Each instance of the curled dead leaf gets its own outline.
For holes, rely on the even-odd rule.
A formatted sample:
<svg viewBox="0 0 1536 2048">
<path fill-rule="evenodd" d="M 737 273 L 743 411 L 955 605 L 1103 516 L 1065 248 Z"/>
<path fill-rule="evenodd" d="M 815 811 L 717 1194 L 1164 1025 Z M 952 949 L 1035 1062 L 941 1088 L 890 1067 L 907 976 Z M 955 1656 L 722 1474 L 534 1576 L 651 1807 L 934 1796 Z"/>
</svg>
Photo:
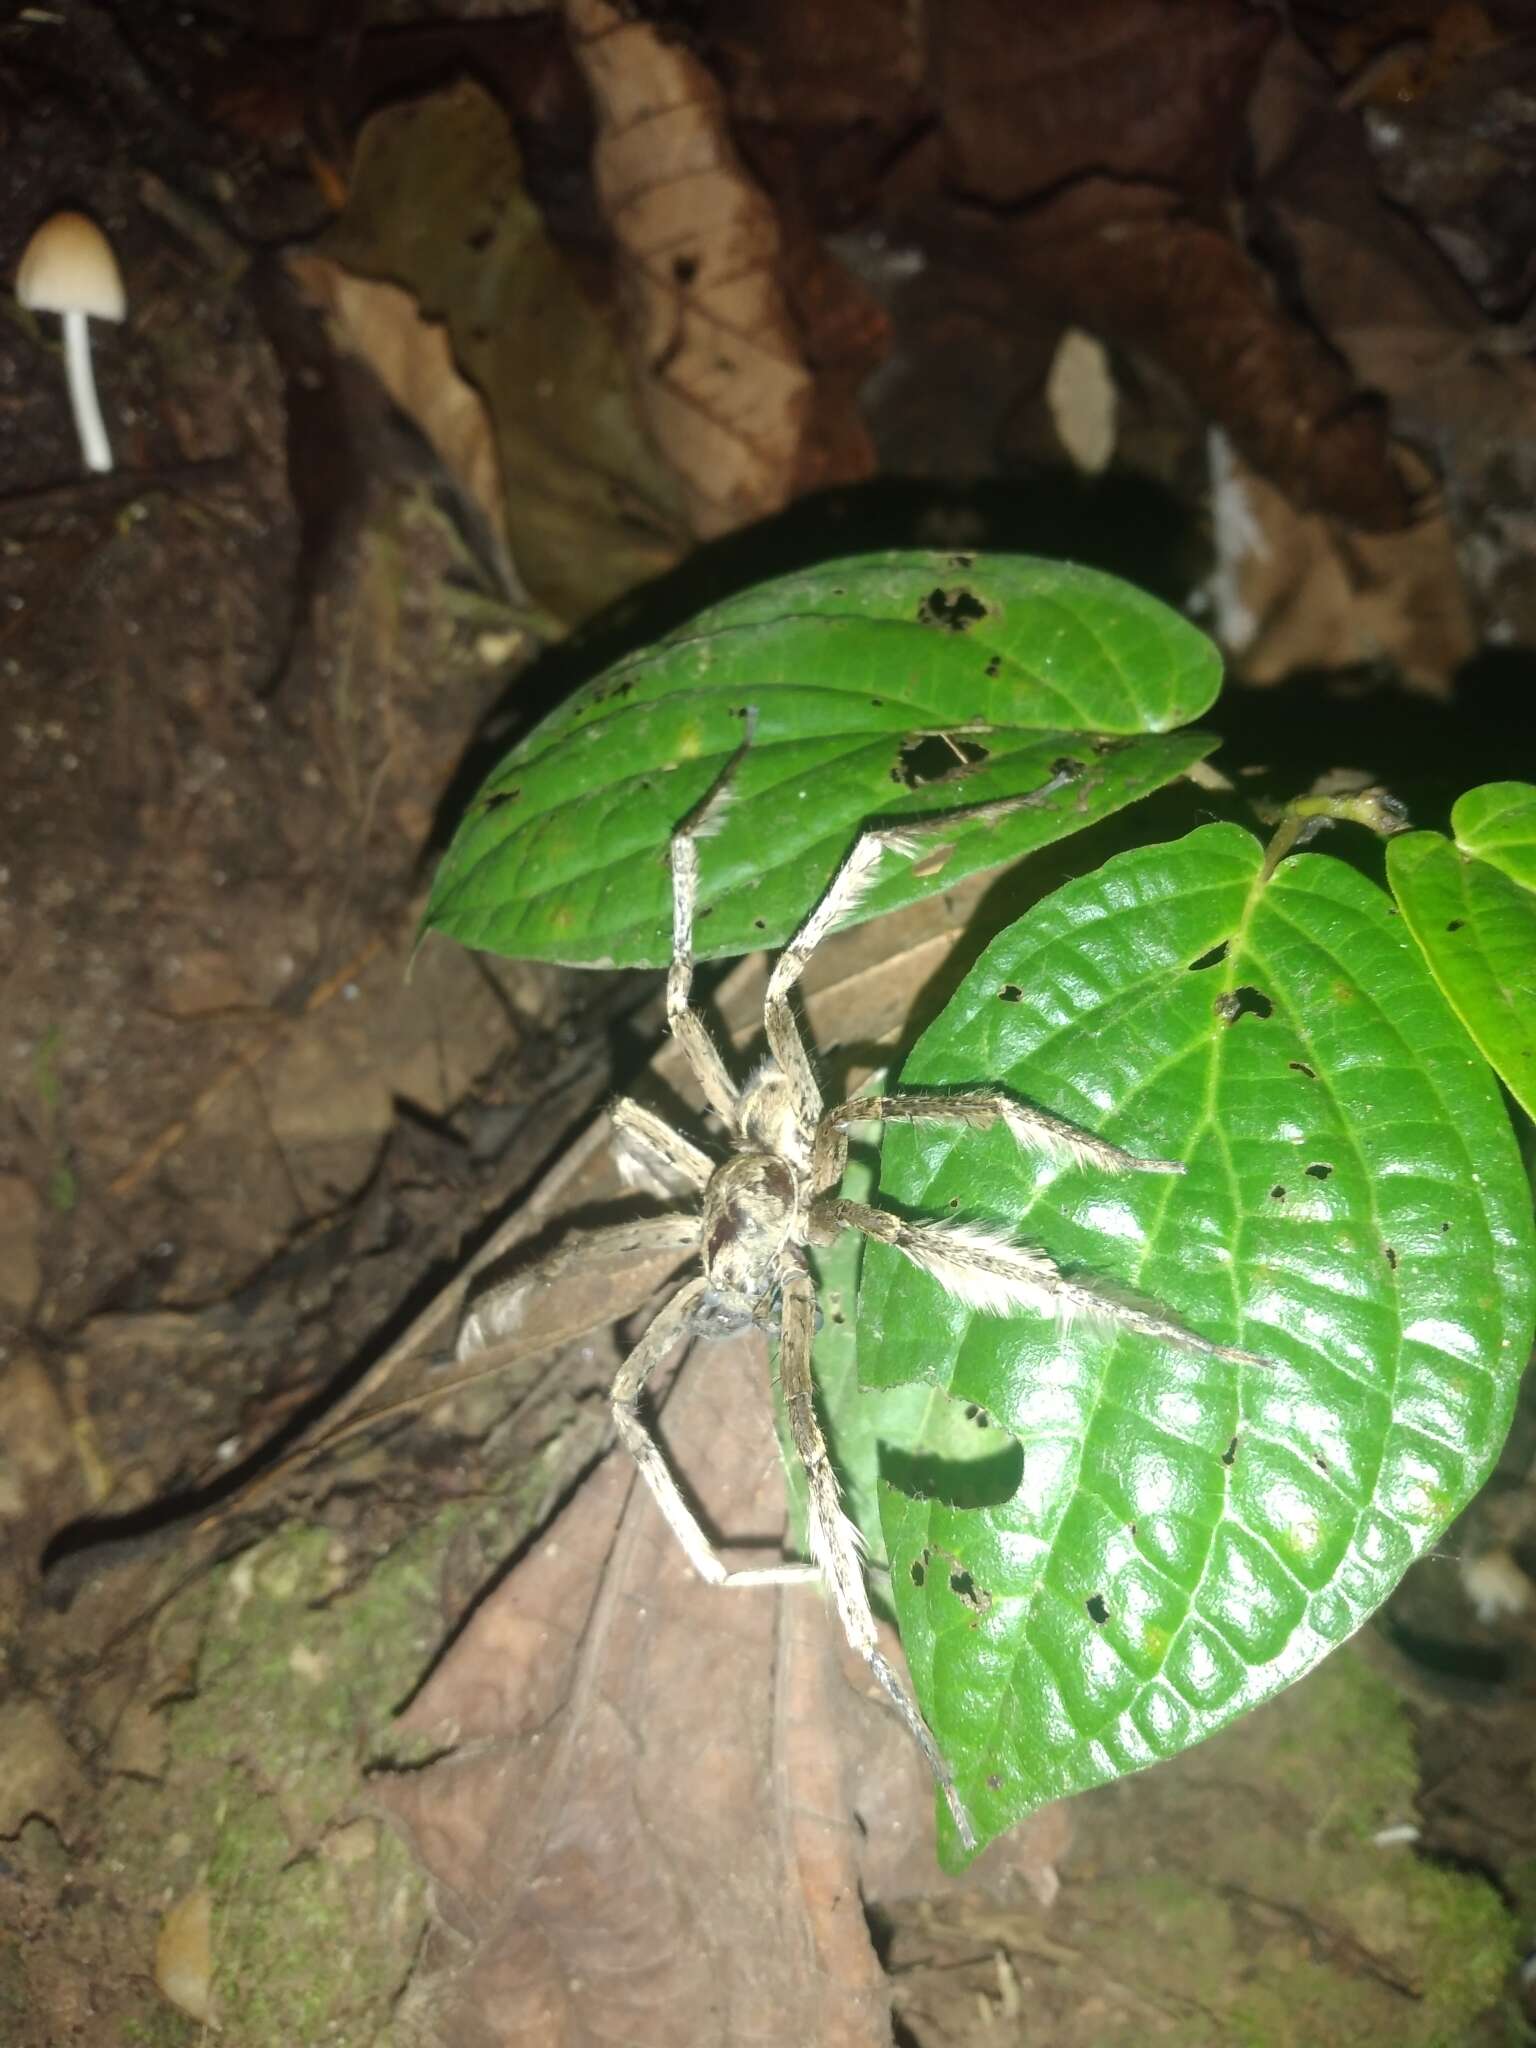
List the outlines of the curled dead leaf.
<svg viewBox="0 0 1536 2048">
<path fill-rule="evenodd" d="M 1005 239 L 1025 290 L 1043 297 L 1101 336 L 1158 357 L 1237 447 L 1300 508 L 1320 510 L 1370 531 L 1388 531 L 1405 525 L 1411 498 L 1390 455 L 1385 409 L 1367 402 L 1320 343 L 1277 311 L 1264 277 L 1229 235 L 1184 213 L 1173 196 L 1155 187 L 1094 176 L 1075 184 L 1011 225 Z"/>
<path fill-rule="evenodd" d="M 626 345 L 641 409 L 657 446 L 683 485 L 691 529 L 702 538 L 723 533 L 781 508 L 792 492 L 813 389 L 780 283 L 781 237 L 774 209 L 743 167 L 730 138 L 724 96 L 710 73 L 682 44 L 604 0 L 566 0 L 566 16 L 597 115 L 594 172 L 599 196 L 616 241 L 626 299 Z"/>
<path fill-rule="evenodd" d="M 448 331 L 441 321 L 426 318 L 413 294 L 394 284 L 369 280 L 312 251 L 290 252 L 287 265 L 309 298 L 324 311 L 332 344 L 366 360 L 398 408 L 413 419 L 510 560 L 506 515 L 492 421 L 483 399 L 459 372 Z"/>
<path fill-rule="evenodd" d="M 1474 650 L 1476 637 L 1448 519 L 1436 508 L 1399 533 L 1347 533 L 1322 515 L 1298 512 L 1274 485 L 1243 461 L 1219 434 L 1212 434 L 1212 523 L 1218 565 L 1210 584 L 1215 630 L 1245 681 L 1272 684 L 1302 670 L 1390 664 L 1409 687 L 1428 695 L 1448 696 L 1455 670 Z"/>
<path fill-rule="evenodd" d="M 513 568 L 530 595 L 572 623 L 674 564 L 684 544 L 679 493 L 638 420 L 623 356 L 602 311 L 585 294 L 524 186 L 522 161 L 505 111 L 480 85 L 467 81 L 373 115 L 360 134 L 346 209 L 319 246 L 332 271 L 316 273 L 345 319 L 348 339 L 416 420 L 509 547 Z"/>
</svg>

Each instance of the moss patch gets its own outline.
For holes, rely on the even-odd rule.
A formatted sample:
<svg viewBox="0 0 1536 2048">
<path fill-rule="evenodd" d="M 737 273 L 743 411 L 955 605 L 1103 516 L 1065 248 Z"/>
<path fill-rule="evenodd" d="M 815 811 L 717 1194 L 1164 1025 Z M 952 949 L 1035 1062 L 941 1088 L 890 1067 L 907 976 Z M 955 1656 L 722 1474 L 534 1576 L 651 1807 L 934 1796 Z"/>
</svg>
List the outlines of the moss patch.
<svg viewBox="0 0 1536 2048">
<path fill-rule="evenodd" d="M 472 1509 L 456 1505 L 377 1560 L 361 1558 L 339 1537 L 313 1528 L 287 1528 L 213 1574 L 168 1607 L 157 1629 L 156 1660 L 165 1693 L 170 1763 L 164 1780 L 114 1779 L 102 1804 L 103 1856 L 147 1976 L 163 1914 L 198 1882 L 213 1891 L 214 2005 L 222 2037 L 252 2048 L 324 2041 L 336 2048 L 375 2048 L 391 2038 L 390 2015 L 414 1965 L 428 1915 L 425 1884 L 403 1844 L 372 1811 L 365 1781 L 369 1764 L 394 1750 L 393 1716 L 429 1663 L 442 1634 L 439 1564 L 451 1539 L 503 1550 L 516 1523 L 503 1501 Z M 167 2006 L 160 2009 L 171 2032 L 140 2039 L 178 2041 L 199 2032 Z M 139 2011 L 123 2023 L 144 2027 L 160 2017 Z"/>
<path fill-rule="evenodd" d="M 1462 2042 L 1477 2020 L 1498 2006 L 1517 1953 L 1517 1928 L 1497 1894 L 1479 1878 L 1426 1863 L 1407 1842 L 1377 1842 L 1381 1830 L 1413 1823 L 1418 1780 L 1411 1727 L 1396 1692 L 1355 1651 L 1345 1650 L 1280 1699 L 1170 1765 L 1083 1800 L 1084 1846 L 1098 1866 L 1081 1891 L 1069 1881 L 1074 1941 L 1086 1941 L 1104 1975 L 1131 1986 L 1189 2048 L 1431 2048 Z"/>
</svg>

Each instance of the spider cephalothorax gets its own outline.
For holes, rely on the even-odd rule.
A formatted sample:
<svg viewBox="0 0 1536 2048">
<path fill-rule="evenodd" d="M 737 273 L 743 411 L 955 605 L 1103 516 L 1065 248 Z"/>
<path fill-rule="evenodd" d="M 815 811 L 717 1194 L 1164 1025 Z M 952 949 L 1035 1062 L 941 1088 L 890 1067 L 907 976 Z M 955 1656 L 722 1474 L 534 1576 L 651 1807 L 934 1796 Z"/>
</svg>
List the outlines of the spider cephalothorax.
<svg viewBox="0 0 1536 2048">
<path fill-rule="evenodd" d="M 1130 1154 L 997 1090 L 865 1096 L 826 1107 L 789 996 L 826 932 L 850 913 L 886 855 L 913 851 L 910 839 L 893 833 L 865 832 L 770 974 L 763 1014 L 770 1056 L 738 1090 L 691 997 L 700 813 L 672 839 L 673 955 L 667 986 L 668 1021 L 725 1136 L 727 1155 L 718 1160 L 644 1106 L 624 1099 L 611 1111 L 620 1157 L 651 1184 L 696 1192 L 700 1211 L 648 1217 L 568 1239 L 553 1257 L 624 1258 L 673 1250 L 694 1253 L 702 1269 L 663 1305 L 621 1367 L 611 1393 L 616 1428 L 695 1569 L 713 1584 L 738 1586 L 824 1581 L 851 1644 L 865 1660 L 924 1753 L 967 1848 L 975 1837 L 946 1761 L 900 1678 L 882 1653 L 864 1577 L 862 1541 L 841 1508 L 839 1487 L 815 1413 L 811 1365 L 817 1310 L 806 1248 L 830 1243 L 846 1228 L 888 1243 L 970 1307 L 993 1313 L 1089 1314 L 1237 1365 L 1263 1364 L 1254 1354 L 1200 1338 L 1155 1305 L 1131 1302 L 1061 1272 L 1044 1252 L 1016 1244 L 998 1228 L 960 1222 L 913 1222 L 839 1195 L 851 1125 L 864 1120 L 959 1123 L 978 1129 L 1002 1122 L 1022 1145 L 1105 1170 L 1181 1173 L 1180 1163 Z M 652 1371 L 681 1340 L 735 1334 L 754 1325 L 777 1337 L 784 1410 L 808 1488 L 810 1562 L 727 1570 L 674 1480 L 640 1410 L 641 1394 Z M 458 1351 L 465 1358 L 514 1328 L 529 1287 L 546 1265 L 481 1295 L 462 1326 Z"/>
</svg>

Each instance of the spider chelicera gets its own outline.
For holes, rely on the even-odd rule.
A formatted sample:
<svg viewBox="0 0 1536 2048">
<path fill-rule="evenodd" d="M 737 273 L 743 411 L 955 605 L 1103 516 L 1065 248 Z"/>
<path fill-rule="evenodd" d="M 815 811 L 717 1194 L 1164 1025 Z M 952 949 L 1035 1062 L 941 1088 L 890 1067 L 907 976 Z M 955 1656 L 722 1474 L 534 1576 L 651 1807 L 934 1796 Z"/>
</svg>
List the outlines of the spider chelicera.
<svg viewBox="0 0 1536 2048">
<path fill-rule="evenodd" d="M 827 1107 L 789 997 L 816 948 L 868 890 L 883 857 L 917 850 L 908 834 L 865 831 L 770 974 L 763 1015 L 769 1055 L 739 1089 L 691 998 L 699 839 L 709 831 L 717 798 L 708 800 L 671 837 L 673 948 L 667 987 L 668 1022 L 730 1147 L 720 1161 L 640 1103 L 620 1099 L 610 1111 L 621 1165 L 630 1181 L 698 1194 L 698 1208 L 570 1234 L 548 1259 L 479 1295 L 461 1326 L 457 1355 L 464 1360 L 515 1331 L 529 1289 L 572 1261 L 620 1260 L 672 1252 L 696 1254 L 701 1268 L 661 1308 L 619 1369 L 610 1397 L 617 1431 L 696 1572 L 715 1586 L 762 1587 L 821 1580 L 829 1590 L 849 1642 L 867 1664 L 925 1756 L 966 1848 L 975 1847 L 974 1832 L 945 1758 L 911 1696 L 881 1650 L 865 1579 L 862 1541 L 841 1506 L 839 1486 L 815 1412 L 811 1364 L 817 1309 L 805 1248 L 829 1245 L 847 1228 L 887 1243 L 965 1304 L 983 1312 L 1087 1315 L 1238 1366 L 1267 1363 L 1252 1353 L 1200 1338 L 1167 1313 L 1065 1275 L 1044 1252 L 1017 1244 L 997 1228 L 957 1221 L 913 1222 L 838 1194 L 847 1159 L 849 1126 L 866 1120 L 942 1123 L 985 1129 L 1001 1121 L 1021 1145 L 1069 1163 L 1117 1172 L 1183 1173 L 1176 1161 L 1136 1156 L 997 1090 L 865 1095 Z M 685 1339 L 730 1336 L 754 1326 L 778 1340 L 781 1386 L 790 1433 L 806 1476 L 810 1561 L 731 1570 L 722 1563 L 673 1476 L 641 1413 L 641 1396 L 652 1371 Z"/>
</svg>

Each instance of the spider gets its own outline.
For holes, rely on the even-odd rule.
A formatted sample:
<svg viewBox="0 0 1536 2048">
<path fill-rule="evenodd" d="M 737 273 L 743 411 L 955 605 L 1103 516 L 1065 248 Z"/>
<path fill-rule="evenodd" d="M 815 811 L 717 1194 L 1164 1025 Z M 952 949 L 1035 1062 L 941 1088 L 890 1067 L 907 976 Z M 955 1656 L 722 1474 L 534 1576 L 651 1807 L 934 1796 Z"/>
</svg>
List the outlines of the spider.
<svg viewBox="0 0 1536 2048">
<path fill-rule="evenodd" d="M 882 1652 L 864 1574 L 862 1538 L 841 1507 L 839 1486 L 815 1412 L 811 1363 L 818 1308 L 806 1248 L 829 1245 L 847 1228 L 888 1244 L 973 1309 L 994 1313 L 1084 1314 L 1235 1365 L 1266 1364 L 1257 1355 L 1202 1339 L 1165 1312 L 1064 1274 L 1044 1252 L 1017 1244 L 999 1229 L 957 1221 L 914 1222 L 839 1195 L 851 1125 L 866 1121 L 960 1124 L 978 1130 L 1002 1123 L 1019 1143 L 1070 1164 L 1120 1172 L 1183 1173 L 1180 1162 L 1134 1155 L 1000 1091 L 863 1095 L 826 1107 L 790 996 L 827 933 L 852 913 L 884 857 L 918 850 L 910 834 L 867 829 L 770 973 L 763 1013 L 769 1055 L 739 1088 L 691 998 L 699 841 L 712 827 L 713 794 L 676 828 L 670 842 L 673 926 L 666 1004 L 669 1025 L 730 1148 L 720 1161 L 645 1106 L 622 1098 L 610 1110 L 621 1169 L 627 1182 L 697 1194 L 700 1208 L 570 1234 L 548 1259 L 479 1295 L 460 1328 L 457 1355 L 465 1360 L 513 1331 L 530 1288 L 572 1261 L 692 1253 L 701 1267 L 659 1310 L 618 1371 L 610 1396 L 616 1430 L 695 1571 L 713 1586 L 758 1588 L 819 1580 L 829 1591 L 848 1641 L 869 1667 L 924 1756 L 967 1850 L 975 1848 L 974 1832 L 947 1761 L 901 1679 Z M 806 1474 L 810 1560 L 730 1570 L 723 1564 L 674 1477 L 642 1414 L 641 1396 L 652 1371 L 684 1340 L 730 1336 L 754 1327 L 778 1339 L 782 1394 L 793 1444 Z"/>
</svg>

